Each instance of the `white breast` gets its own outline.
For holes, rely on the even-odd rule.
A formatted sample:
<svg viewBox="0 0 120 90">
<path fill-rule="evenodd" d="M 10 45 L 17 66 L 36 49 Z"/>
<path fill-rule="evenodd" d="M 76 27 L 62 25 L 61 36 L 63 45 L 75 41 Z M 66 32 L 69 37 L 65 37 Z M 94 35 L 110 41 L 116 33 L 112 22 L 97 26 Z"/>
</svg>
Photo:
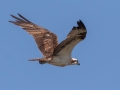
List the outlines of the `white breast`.
<svg viewBox="0 0 120 90">
<path fill-rule="evenodd" d="M 55 56 L 54 55 L 53 60 L 52 60 L 48 63 L 54 65 L 59 66 L 64 66 L 68 65 L 70 60 L 70 56 Z"/>
</svg>

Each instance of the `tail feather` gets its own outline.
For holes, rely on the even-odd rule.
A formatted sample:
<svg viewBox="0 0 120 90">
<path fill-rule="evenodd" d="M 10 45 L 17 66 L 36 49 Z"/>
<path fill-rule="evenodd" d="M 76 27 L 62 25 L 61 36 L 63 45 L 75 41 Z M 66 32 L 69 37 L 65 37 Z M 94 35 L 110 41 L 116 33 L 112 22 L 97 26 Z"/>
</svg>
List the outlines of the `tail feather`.
<svg viewBox="0 0 120 90">
<path fill-rule="evenodd" d="M 39 61 L 40 64 L 45 64 L 47 62 L 42 58 L 34 58 L 36 59 L 31 59 L 27 61 Z"/>
<path fill-rule="evenodd" d="M 30 59 L 27 61 L 41 61 L 41 58 L 36 58 L 34 59 Z"/>
</svg>

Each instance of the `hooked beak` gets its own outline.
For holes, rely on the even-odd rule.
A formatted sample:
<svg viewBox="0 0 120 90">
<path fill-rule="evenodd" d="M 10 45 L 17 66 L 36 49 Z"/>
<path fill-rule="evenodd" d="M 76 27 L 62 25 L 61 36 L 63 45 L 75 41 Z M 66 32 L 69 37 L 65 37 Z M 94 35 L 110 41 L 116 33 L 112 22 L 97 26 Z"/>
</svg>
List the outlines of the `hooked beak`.
<svg viewBox="0 0 120 90">
<path fill-rule="evenodd" d="M 80 63 L 77 64 L 80 65 Z"/>
</svg>

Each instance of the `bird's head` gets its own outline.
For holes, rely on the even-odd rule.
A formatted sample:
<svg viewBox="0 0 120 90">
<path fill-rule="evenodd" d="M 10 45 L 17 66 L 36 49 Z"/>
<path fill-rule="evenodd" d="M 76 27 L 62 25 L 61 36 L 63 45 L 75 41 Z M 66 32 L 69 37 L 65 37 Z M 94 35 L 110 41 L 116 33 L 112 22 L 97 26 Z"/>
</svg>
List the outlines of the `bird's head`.
<svg viewBox="0 0 120 90">
<path fill-rule="evenodd" d="M 80 65 L 79 61 L 75 58 L 71 58 L 71 65 Z"/>
</svg>

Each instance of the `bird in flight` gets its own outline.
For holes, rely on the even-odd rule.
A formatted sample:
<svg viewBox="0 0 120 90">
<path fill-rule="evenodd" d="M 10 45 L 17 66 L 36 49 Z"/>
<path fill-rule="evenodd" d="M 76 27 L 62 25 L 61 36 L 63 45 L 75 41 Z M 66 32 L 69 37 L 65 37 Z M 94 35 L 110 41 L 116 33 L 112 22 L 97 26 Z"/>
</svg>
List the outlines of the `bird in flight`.
<svg viewBox="0 0 120 90">
<path fill-rule="evenodd" d="M 42 53 L 43 54 L 43 58 L 37 58 L 29 60 L 31 61 L 37 61 L 41 64 L 45 64 L 46 63 L 51 64 L 56 66 L 60 66 L 63 67 L 69 65 L 80 65 L 79 61 L 75 58 L 73 58 L 71 57 L 71 53 L 74 47 L 81 41 L 85 39 L 87 32 L 86 28 L 84 24 L 81 20 L 77 21 L 77 26 L 74 26 L 70 32 L 68 34 L 65 40 L 64 40 L 60 43 L 58 45 L 58 39 L 56 35 L 50 31 L 42 27 L 35 24 L 24 17 L 18 13 L 19 17 L 17 17 L 13 15 L 10 15 L 16 20 L 14 21 L 8 21 L 18 26 L 21 26 L 22 28 L 23 29 L 31 35 L 32 35 L 39 49 Z"/>
</svg>

